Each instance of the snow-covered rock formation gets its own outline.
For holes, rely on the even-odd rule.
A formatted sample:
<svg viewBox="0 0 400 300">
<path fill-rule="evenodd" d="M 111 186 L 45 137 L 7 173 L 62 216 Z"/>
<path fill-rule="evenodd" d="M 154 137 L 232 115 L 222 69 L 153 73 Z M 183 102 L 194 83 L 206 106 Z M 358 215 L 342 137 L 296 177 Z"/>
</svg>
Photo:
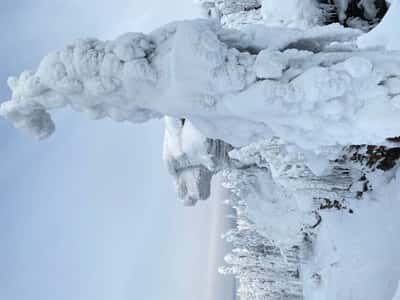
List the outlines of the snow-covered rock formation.
<svg viewBox="0 0 400 300">
<path fill-rule="evenodd" d="M 165 121 L 164 154 L 164 159 L 167 164 L 169 172 L 172 176 L 179 196 L 185 205 L 190 206 L 195 205 L 198 200 L 205 200 L 209 198 L 211 190 L 211 180 L 214 175 L 225 168 L 229 163 L 228 151 L 232 150 L 232 146 L 220 140 L 207 138 L 191 124 L 189 120 L 183 119 L 176 119 L 166 116 Z"/>
<path fill-rule="evenodd" d="M 117 121 L 143 122 L 153 118 L 166 117 L 164 157 L 180 196 L 187 206 L 209 197 L 212 177 L 218 173 L 224 177 L 223 184 L 230 193 L 227 202 L 237 210 L 238 227 L 225 235 L 235 246 L 221 272 L 235 274 L 240 282 L 240 292 L 244 299 L 393 300 L 400 279 L 398 234 L 400 227 L 397 216 L 400 205 L 398 182 L 400 150 L 400 56 L 396 33 L 399 2 L 394 1 L 384 19 L 389 2 L 368 0 L 263 0 L 199 0 L 208 19 L 172 23 L 149 34 L 128 33 L 112 41 L 80 40 L 46 57 L 35 72 L 25 72 L 8 80 L 13 98 L 0 106 L 0 115 L 39 138 L 48 137 L 56 129 L 50 117 L 50 110 L 67 106 L 96 118 L 109 117 Z M 382 22 L 369 33 L 363 34 L 374 27 L 383 18 Z"/>
<path fill-rule="evenodd" d="M 23 72 L 19 78 L 9 78 L 9 84 L 13 92 L 12 100 L 2 104 L 0 114 L 11 121 L 17 126 L 27 130 L 39 138 L 47 137 L 55 130 L 48 111 L 57 108 L 68 106 L 76 110 L 85 112 L 94 119 L 108 117 L 118 121 L 142 122 L 167 115 L 178 118 L 187 117 L 206 137 L 222 139 L 236 146 L 242 146 L 258 139 L 279 136 L 304 149 L 318 151 L 320 147 L 341 144 L 382 142 L 387 136 L 395 136 L 399 131 L 397 94 L 393 84 L 400 77 L 397 68 L 400 62 L 398 56 L 387 52 L 375 51 L 356 51 L 355 42 L 360 33 L 355 30 L 346 30 L 335 25 L 309 30 L 289 30 L 255 27 L 244 34 L 238 31 L 221 28 L 217 23 L 210 21 L 187 21 L 170 25 L 148 36 L 140 34 L 127 34 L 114 41 L 80 40 L 61 51 L 50 54 L 41 63 L 36 72 Z M 370 125 L 371 114 L 382 116 L 383 123 L 379 127 Z"/>
</svg>

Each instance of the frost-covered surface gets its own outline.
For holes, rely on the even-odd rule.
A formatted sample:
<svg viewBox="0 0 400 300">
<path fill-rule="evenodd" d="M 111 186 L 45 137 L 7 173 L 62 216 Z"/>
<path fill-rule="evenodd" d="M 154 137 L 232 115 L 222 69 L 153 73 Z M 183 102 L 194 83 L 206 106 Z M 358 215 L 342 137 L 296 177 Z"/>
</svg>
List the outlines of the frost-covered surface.
<svg viewBox="0 0 400 300">
<path fill-rule="evenodd" d="M 400 130 L 400 123 L 396 120 L 400 110 L 396 91 L 390 88 L 390 83 L 399 79 L 400 57 L 391 52 L 360 52 L 348 45 L 358 36 L 356 31 L 329 26 L 319 30 L 302 31 L 265 29 L 266 35 L 260 27 L 246 30 L 245 34 L 224 29 L 212 21 L 190 21 L 172 24 L 148 36 L 140 34 L 127 34 L 113 41 L 81 40 L 56 53 L 51 54 L 44 59 L 36 72 L 23 72 L 19 78 L 10 78 L 9 84 L 13 91 L 12 100 L 1 105 L 0 114 L 14 123 L 18 127 L 26 129 L 39 138 L 47 137 L 55 129 L 47 111 L 67 105 L 78 111 L 83 111 L 93 118 L 109 117 L 117 121 L 141 122 L 167 115 L 178 118 L 187 117 L 206 137 L 222 139 L 235 146 L 245 145 L 258 139 L 279 136 L 306 150 L 318 152 L 322 146 L 355 143 L 380 143 L 388 136 L 395 136 Z M 273 37 L 282 32 L 283 41 L 273 47 Z M 371 126 L 371 117 L 380 117 L 382 126 Z M 244 49 L 231 48 L 239 44 L 259 54 L 251 54 Z M 272 48 L 259 51 L 260 47 L 269 44 Z M 263 38 L 257 41 L 257 35 Z"/>
<path fill-rule="evenodd" d="M 76 110 L 85 112 L 95 119 L 109 117 L 117 121 L 141 122 L 167 115 L 180 117 L 194 114 L 202 116 L 214 114 L 217 96 L 242 90 L 255 79 L 247 68 L 252 62 L 251 55 L 230 48 L 221 40 L 232 37 L 213 21 L 193 21 L 171 24 L 148 36 L 134 33 L 125 34 L 114 41 L 104 42 L 92 39 L 79 40 L 60 51 L 48 55 L 41 63 L 36 72 L 24 72 L 17 78 L 10 78 L 9 85 L 13 92 L 12 100 L 1 105 L 0 113 L 19 127 L 26 129 L 39 138 L 45 138 L 53 132 L 54 126 L 46 110 L 68 106 Z"/>
<path fill-rule="evenodd" d="M 314 0 L 288 0 L 284 2 L 277 0 L 264 0 L 265 4 L 262 8 L 264 20 L 270 25 L 275 26 L 280 26 L 299 27 L 306 28 L 311 26 L 316 25 L 321 23 L 322 13 L 318 5 L 319 3 Z"/>
<path fill-rule="evenodd" d="M 351 209 L 353 213 L 349 215 L 346 209 L 319 209 L 322 221 L 317 233 L 312 255 L 309 261 L 303 268 L 305 293 L 305 299 L 392 299 L 396 292 L 400 274 L 399 260 L 400 246 L 398 240 L 400 224 L 397 215 L 400 205 L 399 181 L 400 171 L 398 164 L 400 147 L 396 144 L 389 147 L 367 146 L 350 147 L 343 158 L 351 169 L 353 181 L 349 191 L 356 192 L 357 196 L 347 199 L 347 209 Z"/>
<path fill-rule="evenodd" d="M 316 25 L 325 25 L 333 23 L 339 23 L 348 27 L 356 28 L 368 31 L 375 27 L 386 13 L 389 1 L 381 0 L 273 0 L 197 0 L 198 3 L 203 6 L 206 16 L 213 17 L 219 19 L 224 26 L 232 28 L 240 28 L 247 24 L 263 24 L 269 26 L 273 26 L 299 28 L 309 28 Z"/>
<path fill-rule="evenodd" d="M 50 110 L 67 106 L 96 118 L 109 117 L 117 121 L 143 122 L 153 118 L 166 117 L 164 157 L 181 198 L 187 206 L 210 197 L 210 181 L 219 171 L 230 194 L 228 201 L 237 211 L 238 227 L 225 235 L 235 248 L 227 258 L 228 265 L 221 271 L 235 274 L 239 280 L 242 299 L 373 300 L 396 300 L 399 296 L 398 284 L 400 279 L 398 234 L 400 227 L 397 214 L 400 209 L 399 186 L 400 132 L 400 64 L 397 18 L 400 2 L 394 0 L 384 20 L 369 33 L 335 24 L 326 25 L 328 19 L 369 31 L 380 19 L 387 2 L 348 0 L 327 1 L 273 0 L 199 0 L 208 19 L 172 23 L 149 34 L 128 33 L 112 41 L 80 40 L 45 58 L 36 72 L 24 72 L 17 78 L 10 78 L 9 85 L 13 92 L 12 99 L 0 105 L 0 115 L 39 138 L 48 137 L 56 129 L 50 117 Z"/>
<path fill-rule="evenodd" d="M 207 138 L 192 125 L 189 120 L 183 119 L 176 119 L 166 116 L 165 121 L 164 154 L 164 159 L 167 165 L 169 172 L 173 178 L 180 199 L 182 199 L 185 205 L 190 206 L 194 205 L 199 200 L 205 200 L 209 198 L 211 190 L 211 181 L 213 176 L 219 171 L 229 164 L 228 157 L 228 153 L 232 148 L 230 145 L 220 140 L 215 140 Z"/>
<path fill-rule="evenodd" d="M 306 282 L 304 285 L 307 289 L 305 293 L 305 299 L 351 299 L 355 297 L 359 299 L 391 299 L 396 291 L 400 273 L 400 267 L 398 263 L 400 248 L 398 241 L 400 224 L 396 213 L 399 209 L 399 183 L 397 178 L 390 179 L 378 173 L 379 178 L 373 179 L 372 184 L 376 186 L 374 192 L 361 202 L 351 203 L 355 213 L 352 217 L 345 213 L 331 212 L 322 215 L 323 221 L 315 245 L 315 252 L 310 262 L 304 269 Z M 321 278 L 320 282 L 312 282 L 312 277 Z M 379 182 L 384 178 L 385 182 Z"/>
<path fill-rule="evenodd" d="M 400 225 L 396 216 L 400 206 L 398 187 L 400 150 L 396 142 L 388 142 L 386 146 L 374 146 L 356 145 L 342 149 L 335 160 L 331 160 L 324 174 L 315 177 L 304 163 L 304 158 L 288 151 L 288 145 L 278 139 L 253 144 L 230 152 L 234 167 L 225 171 L 225 186 L 233 193 L 229 201 L 237 210 L 241 225 L 227 237 L 233 242 L 234 251 L 226 258 L 231 267 L 223 268 L 224 272 L 234 273 L 240 281 L 246 299 L 392 299 L 396 291 L 400 270 L 397 263 L 400 245 L 397 238 Z M 285 260 L 285 254 L 291 250 L 290 263 Z M 293 295 L 294 289 L 298 295 Z"/>
<path fill-rule="evenodd" d="M 297 153 L 290 150 L 291 146 L 277 138 L 252 144 L 239 150 L 234 150 L 229 153 L 232 160 L 231 167 L 224 172 L 225 186 L 231 193 L 231 197 L 228 202 L 236 208 L 240 222 L 244 227 L 239 226 L 234 232 L 236 237 L 232 240 L 233 244 L 233 252 L 227 258 L 227 262 L 232 265 L 227 271 L 235 274 L 241 282 L 242 292 L 252 296 L 243 299 L 303 299 L 303 265 L 307 263 L 313 248 L 312 244 L 316 229 L 320 225 L 321 217 L 319 213 L 320 205 L 325 203 L 329 199 L 338 199 L 344 208 L 347 198 L 354 196 L 356 192 L 348 190 L 352 180 L 347 169 L 340 163 L 331 162 L 326 173 L 320 176 L 315 176 L 305 164 L 305 158 Z M 258 251 L 266 247 L 268 251 Z M 236 235 L 245 236 L 239 239 Z M 243 238 L 251 242 L 243 242 Z M 252 243 L 256 243 L 256 249 Z"/>
<path fill-rule="evenodd" d="M 299 143 L 287 143 L 282 140 L 266 140 L 229 152 L 235 167 L 225 171 L 225 186 L 233 192 L 229 203 L 237 209 L 239 224 L 236 230 L 229 232 L 226 238 L 233 243 L 234 251 L 225 258 L 231 266 L 222 268 L 222 272 L 236 274 L 241 284 L 240 293 L 243 299 L 298 299 L 399 299 L 398 283 L 400 275 L 398 264 L 399 252 L 398 234 L 400 227 L 397 216 L 400 206 L 397 162 L 399 157 L 398 138 L 378 142 L 386 146 L 353 146 L 344 148 L 332 147 L 325 148 L 316 156 L 298 149 Z M 365 87 L 352 94 L 356 97 L 368 90 L 377 73 L 398 72 L 398 53 L 384 50 L 396 50 L 396 22 L 394 18 L 396 6 L 392 6 L 392 10 L 385 21 L 369 34 L 359 39 L 358 46 L 363 41 L 369 41 L 367 47 L 381 47 L 380 51 L 359 52 L 352 44 L 334 44 L 317 52 L 326 52 L 329 48 L 356 51 L 358 57 L 349 57 L 331 68 L 349 74 L 353 78 L 364 78 Z M 256 57 L 255 70 L 258 78 L 266 78 L 281 88 L 288 61 L 283 55 L 264 51 Z M 377 94 L 377 106 L 369 120 L 380 120 L 372 126 L 385 127 L 385 116 L 380 115 L 380 105 L 395 100 L 400 84 L 396 76 L 391 75 L 377 84 L 378 88 L 386 88 L 389 97 Z M 311 76 L 315 81 L 328 77 L 327 83 L 346 82 L 344 78 L 334 80 L 325 74 L 317 72 Z M 246 105 L 253 105 L 248 99 L 255 99 L 259 90 L 242 98 Z M 327 57 L 333 53 L 320 53 L 306 56 L 309 61 L 318 56 Z M 328 110 L 342 119 L 343 115 L 330 106 Z M 287 251 L 293 250 L 290 262 L 285 261 Z M 360 137 L 357 133 L 347 144 L 353 144 Z M 310 119 L 300 113 L 296 116 L 303 121 Z M 255 117 L 261 109 L 248 112 Z M 319 160 L 319 156 L 328 158 L 325 163 Z M 310 92 L 305 98 L 312 98 L 312 88 Z M 317 93 L 317 99 L 323 99 L 322 94 Z M 327 93 L 340 90 L 338 86 Z M 329 91 L 326 86 L 319 91 Z M 371 60 L 371 56 L 377 56 L 377 60 Z M 248 107 L 243 105 L 240 113 Z M 343 2 L 343 9 L 349 2 Z M 300 86 L 309 85 L 303 81 Z M 347 64 L 346 70 L 340 68 Z M 275 89 L 265 88 L 269 92 Z M 341 55 L 336 53 L 336 60 Z"/>
</svg>

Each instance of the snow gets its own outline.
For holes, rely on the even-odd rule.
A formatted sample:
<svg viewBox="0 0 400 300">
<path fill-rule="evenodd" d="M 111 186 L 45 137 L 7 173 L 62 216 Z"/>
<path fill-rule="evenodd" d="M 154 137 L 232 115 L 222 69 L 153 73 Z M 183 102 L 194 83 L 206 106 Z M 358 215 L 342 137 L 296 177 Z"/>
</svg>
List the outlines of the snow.
<svg viewBox="0 0 400 300">
<path fill-rule="evenodd" d="M 264 122 L 275 134 L 305 149 L 315 150 L 319 147 L 338 144 L 362 143 L 379 143 L 389 136 L 395 136 L 399 129 L 396 124 L 397 108 L 392 104 L 393 99 L 381 82 L 392 76 L 391 70 L 382 70 L 379 66 L 379 57 L 374 57 L 370 54 L 364 54 L 356 53 L 360 56 L 343 57 L 335 63 L 329 62 L 329 55 L 324 62 L 313 63 L 313 58 L 318 57 L 310 54 L 289 63 L 289 67 L 280 80 L 267 80 L 259 81 L 242 92 L 224 97 L 223 104 L 230 114 L 244 119 Z M 370 122 L 371 118 L 378 118 L 386 121 L 380 126 L 373 126 Z M 302 67 L 302 62 L 307 65 Z"/>
<path fill-rule="evenodd" d="M 400 191 L 399 187 L 400 169 L 388 173 L 378 172 L 369 178 L 374 189 L 367 198 L 360 201 L 351 203 L 354 214 L 350 215 L 344 213 L 328 211 L 322 215 L 323 220 L 318 233 L 315 251 L 309 264 L 305 266 L 305 278 L 306 282 L 305 298 L 310 300 L 317 299 L 363 299 L 367 300 L 384 299 L 392 299 L 397 289 L 398 281 L 400 277 L 400 267 L 397 262 L 400 251 L 400 245 L 398 241 L 398 231 L 400 224 L 397 214 L 400 208 Z M 319 274 L 323 280 L 317 284 L 309 283 L 313 274 Z"/>
<path fill-rule="evenodd" d="M 290 146 L 279 140 L 273 140 L 252 144 L 239 150 L 230 151 L 230 156 L 236 162 L 235 167 L 227 171 L 225 185 L 237 199 L 233 203 L 241 216 L 250 220 L 250 226 L 257 226 L 257 233 L 264 236 L 280 248 L 282 254 L 296 244 L 304 261 L 296 261 L 301 274 L 302 296 L 298 299 L 350 299 L 392 299 L 397 288 L 400 269 L 397 263 L 400 250 L 398 240 L 398 229 L 400 225 L 397 215 L 399 208 L 399 187 L 400 169 L 397 165 L 392 169 L 385 172 L 377 170 L 365 169 L 360 165 L 360 171 L 367 172 L 368 185 L 371 192 L 365 193 L 364 197 L 356 199 L 351 193 L 359 189 L 360 172 L 354 169 L 349 173 L 340 173 L 335 175 L 312 177 L 304 164 L 304 158 L 297 152 L 290 151 Z M 245 238 L 250 240 L 244 246 L 237 241 L 241 248 L 229 256 L 229 262 L 239 278 L 253 278 L 255 272 L 258 279 L 269 274 L 274 277 L 274 282 L 260 286 L 243 284 L 254 294 L 269 295 L 269 299 L 282 299 L 282 294 L 268 294 L 275 290 L 274 284 L 278 284 L 283 294 L 291 290 L 292 279 L 288 274 L 282 278 L 272 272 L 279 270 L 287 273 L 294 267 L 287 265 L 281 270 L 282 258 L 286 255 L 269 253 L 269 259 L 274 261 L 275 270 L 259 272 L 256 264 L 251 260 L 251 244 L 256 237 L 253 232 L 247 234 Z M 322 210 L 318 202 L 313 204 L 315 197 L 330 199 L 346 197 L 346 209 Z M 312 217 L 313 205 L 320 216 L 320 223 Z M 305 232 L 311 240 L 301 240 L 301 236 Z M 265 262 L 264 267 L 269 265 L 268 258 L 262 258 Z M 346 168 L 357 167 L 352 164 Z M 339 170 L 344 170 L 344 164 Z"/>
<path fill-rule="evenodd" d="M 274 166 L 269 163 L 268 151 L 264 143 L 255 143 L 241 149 L 230 151 L 229 156 L 234 160 L 235 164 L 239 164 L 239 170 L 232 170 L 226 175 L 227 179 L 225 185 L 229 188 L 234 181 L 238 186 L 236 189 L 241 189 L 239 196 L 242 201 L 244 200 L 246 204 L 246 215 L 255 223 L 259 230 L 281 247 L 286 247 L 290 246 L 292 242 L 301 239 L 301 235 L 299 229 L 306 218 L 307 210 L 302 211 L 302 207 L 308 206 L 304 203 L 297 203 L 297 198 L 283 187 L 280 183 L 276 181 L 277 176 L 282 170 L 277 169 L 281 166 Z M 250 166 L 258 166 L 259 170 L 255 169 L 252 173 L 243 175 L 241 169 L 245 169 Z M 243 182 L 241 187 L 237 182 Z"/>
<path fill-rule="evenodd" d="M 206 137 L 197 129 L 193 125 L 189 120 L 183 119 L 175 119 L 171 117 L 165 117 L 165 125 L 164 148 L 163 155 L 170 174 L 173 178 L 179 196 L 187 207 L 194 205 L 200 200 L 205 200 L 210 197 L 212 177 L 224 167 L 227 162 L 227 153 L 232 147 L 222 141 L 212 140 Z"/>
<path fill-rule="evenodd" d="M 395 135 L 399 130 L 397 119 L 398 108 L 390 102 L 391 97 L 380 82 L 393 77 L 391 70 L 379 69 L 380 59 L 370 53 L 342 52 L 320 55 L 307 51 L 292 49 L 283 52 L 266 50 L 253 54 L 230 47 L 241 39 L 248 42 L 248 35 L 241 37 L 236 31 L 226 31 L 213 21 L 186 21 L 171 24 L 149 35 L 130 33 L 111 41 L 104 42 L 93 39 L 79 40 L 60 51 L 48 55 L 41 63 L 37 72 L 23 72 L 19 78 L 10 78 L 9 83 L 13 91 L 13 99 L 1 106 L 0 113 L 20 128 L 25 128 L 39 138 L 45 138 L 53 132 L 54 127 L 47 111 L 68 105 L 76 110 L 85 112 L 93 119 L 108 117 L 118 121 L 142 122 L 165 115 L 188 118 L 208 137 L 221 138 L 235 145 L 245 145 L 257 138 L 268 138 L 274 135 L 279 136 L 307 150 L 318 151 L 318 147 L 338 144 L 379 142 L 388 136 Z M 327 27 L 325 40 L 315 29 L 292 35 L 290 28 L 286 33 L 291 37 L 285 44 L 307 39 L 328 43 L 337 36 L 340 42 L 354 37 L 354 31 Z M 377 112 L 385 117 L 387 127 L 371 127 L 369 120 Z M 216 126 L 222 120 L 236 120 L 231 128 Z M 234 136 L 226 130 L 240 130 L 241 136 Z"/>
<path fill-rule="evenodd" d="M 197 201 L 206 199 L 210 196 L 211 182 L 211 178 L 213 174 L 214 168 L 213 162 L 207 152 L 207 139 L 186 120 L 184 127 L 180 119 L 174 119 L 170 117 L 165 117 L 165 123 L 164 152 L 164 160 L 167 164 L 169 173 L 173 176 L 179 197 L 183 199 L 183 203 L 188 206 L 194 205 Z"/>
<path fill-rule="evenodd" d="M 383 48 L 387 50 L 396 51 L 400 51 L 400 42 L 398 38 L 400 34 L 400 29 L 398 25 L 398 17 L 400 13 L 400 2 L 396 0 L 391 5 L 389 10 L 379 25 L 374 28 L 371 32 L 362 36 L 358 39 L 358 46 L 361 48 Z"/>
<path fill-rule="evenodd" d="M 335 0 L 335 4 L 337 5 L 339 13 L 338 12 L 339 18 L 340 20 L 344 20 L 346 17 L 346 12 L 348 5 L 350 1 L 351 0 Z"/>
<path fill-rule="evenodd" d="M 400 124 L 397 117 L 400 111 L 393 83 L 400 79 L 400 75 L 395 66 L 400 64 L 400 58 L 393 53 L 361 52 L 356 50 L 321 52 L 314 53 L 308 49 L 311 42 L 317 43 L 314 49 L 326 47 L 334 40 L 338 43 L 347 43 L 359 36 L 359 31 L 338 26 L 327 26 L 319 31 L 315 28 L 309 30 L 281 29 L 285 42 L 252 54 L 243 49 L 238 49 L 231 47 L 242 42 L 250 47 L 252 40 L 258 39 L 251 32 L 270 30 L 253 27 L 243 35 L 237 31 L 223 29 L 214 21 L 197 20 L 172 23 L 148 35 L 137 33 L 124 34 L 113 41 L 101 41 L 94 39 L 79 40 L 60 51 L 50 54 L 44 58 L 36 72 L 24 71 L 19 78 L 10 78 L 9 85 L 13 92 L 12 100 L 1 104 L 0 114 L 14 123 L 16 127 L 24 129 L 40 139 L 49 136 L 55 128 L 47 111 L 69 105 L 74 110 L 86 112 L 90 118 L 99 119 L 109 117 L 116 121 L 142 122 L 167 115 L 176 118 L 187 118 L 205 137 L 221 139 L 235 146 L 242 146 L 258 140 L 278 136 L 295 145 L 310 157 L 309 165 L 318 173 L 322 172 L 323 161 L 315 159 L 323 147 L 349 144 L 380 143 L 388 136 L 396 136 L 400 130 Z M 274 30 L 260 40 L 267 45 L 278 32 Z M 373 126 L 370 120 L 376 118 L 382 119 L 381 126 Z M 390 66 L 385 65 L 390 60 Z"/>
<path fill-rule="evenodd" d="M 356 29 L 346 28 L 338 24 L 332 24 L 325 26 L 316 26 L 308 29 L 268 26 L 256 24 L 242 26 L 241 30 L 244 34 L 240 42 L 241 46 L 250 49 L 254 49 L 258 52 L 264 49 L 279 50 L 284 50 L 298 44 L 298 45 L 309 48 L 304 50 L 310 50 L 313 52 L 319 52 L 328 47 L 334 42 L 339 43 L 353 43 L 356 38 L 360 36 L 362 32 Z"/>
<path fill-rule="evenodd" d="M 289 63 L 288 58 L 281 52 L 277 51 L 273 51 L 263 50 L 257 56 L 254 67 L 257 77 L 261 79 L 278 79 L 282 77 L 284 71 L 287 67 Z"/>
<path fill-rule="evenodd" d="M 262 8 L 264 21 L 267 25 L 276 26 L 283 26 L 299 28 L 306 28 L 317 24 L 320 20 L 321 16 L 321 12 L 317 5 L 317 1 L 313 0 L 286 0 L 283 6 L 282 1 L 278 0 L 264 0 Z"/>
</svg>

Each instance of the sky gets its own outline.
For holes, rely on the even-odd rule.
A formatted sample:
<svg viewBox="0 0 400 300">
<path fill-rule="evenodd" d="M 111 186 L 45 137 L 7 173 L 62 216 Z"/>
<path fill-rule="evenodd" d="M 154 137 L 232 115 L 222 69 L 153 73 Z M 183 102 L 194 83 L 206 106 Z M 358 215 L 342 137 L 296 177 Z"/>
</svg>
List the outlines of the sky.
<svg viewBox="0 0 400 300">
<path fill-rule="evenodd" d="M 55 114 L 57 132 L 47 140 L 38 143 L 0 119 L 0 246 L 0 299 L 15 300 L 121 300 L 133 299 L 158 300 L 203 300 L 210 296 L 210 278 L 217 275 L 212 270 L 220 232 L 213 227 L 223 211 L 215 198 L 192 209 L 184 208 L 177 199 L 171 180 L 162 161 L 163 122 L 155 121 L 142 125 L 118 124 L 108 120 L 95 122 L 87 120 L 84 115 L 63 112 Z M 0 0 L 0 101 L 11 97 L 6 82 L 7 77 L 36 66 L 44 55 L 79 37 L 94 36 L 103 39 L 110 39 L 125 31 L 148 31 L 169 21 L 197 16 L 198 12 L 188 0 L 165 1 L 161 0 L 103 0 Z"/>
</svg>

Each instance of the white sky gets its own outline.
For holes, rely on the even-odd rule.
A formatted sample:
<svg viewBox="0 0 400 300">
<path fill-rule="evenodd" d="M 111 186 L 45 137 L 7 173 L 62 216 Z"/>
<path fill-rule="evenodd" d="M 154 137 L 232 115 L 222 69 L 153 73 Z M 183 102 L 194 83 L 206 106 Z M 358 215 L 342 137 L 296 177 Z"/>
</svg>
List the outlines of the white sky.
<svg viewBox="0 0 400 300">
<path fill-rule="evenodd" d="M 112 300 L 142 299 L 149 300 L 204 300 L 207 288 L 210 234 L 211 230 L 210 203 L 204 203 L 194 209 L 184 209 L 176 199 L 171 180 L 167 174 L 161 158 L 163 128 L 159 121 L 139 126 L 116 124 L 110 121 L 93 122 L 78 114 L 63 113 L 57 115 L 58 132 L 48 140 L 39 143 L 18 132 L 0 119 L 0 152 L 2 159 L 0 163 L 0 267 L 0 299 L 15 300 Z M 35 66 L 43 55 L 78 37 L 95 36 L 102 38 L 111 38 L 125 31 L 149 30 L 168 21 L 196 15 L 190 0 L 165 1 L 161 0 L 116 0 L 110 1 L 85 0 L 0 0 L 0 100 L 10 96 L 5 84 L 7 76 L 16 74 L 24 69 Z"/>
</svg>

